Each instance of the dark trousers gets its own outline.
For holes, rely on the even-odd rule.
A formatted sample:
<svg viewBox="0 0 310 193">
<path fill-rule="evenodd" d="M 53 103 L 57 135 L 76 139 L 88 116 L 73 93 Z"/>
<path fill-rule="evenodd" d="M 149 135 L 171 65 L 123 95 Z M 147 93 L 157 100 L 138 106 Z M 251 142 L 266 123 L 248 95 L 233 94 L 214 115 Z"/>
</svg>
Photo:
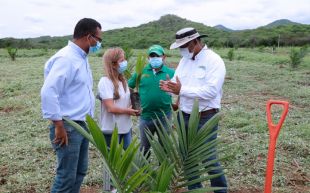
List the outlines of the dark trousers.
<svg viewBox="0 0 310 193">
<path fill-rule="evenodd" d="M 140 147 L 141 152 L 143 149 L 144 156 L 150 149 L 150 144 L 147 137 L 146 130 L 147 129 L 154 135 L 156 132 L 157 134 L 156 124 L 159 128 L 160 126 L 160 122 L 162 123 L 165 130 L 162 131 L 168 132 L 168 124 L 165 118 L 165 116 L 161 116 L 160 118 L 159 116 L 159 120 L 155 119 L 147 120 L 140 117 L 140 121 L 139 125 L 141 142 Z M 171 120 L 171 112 L 167 112 L 169 113 L 166 113 L 166 118 L 167 116 L 168 120 Z M 159 142 L 161 142 L 161 140 L 159 137 Z"/>
<path fill-rule="evenodd" d="M 211 182 L 211 187 L 227 187 L 227 184 L 226 179 L 224 174 L 216 178 L 210 180 Z M 199 129 L 210 119 L 217 113 L 215 111 L 214 113 L 210 113 L 206 115 L 201 115 L 199 123 L 198 128 Z M 198 189 L 198 188 L 202 188 L 202 184 L 201 183 L 197 183 L 189 186 L 188 187 L 189 190 Z M 186 128 L 188 127 L 189 117 L 190 119 L 190 114 L 183 113 L 184 120 L 185 122 Z M 207 173 L 210 175 L 221 173 L 224 171 L 220 168 L 221 169 L 212 170 Z M 219 167 L 221 166 L 219 162 L 217 162 L 213 164 L 208 167 Z M 216 134 L 211 137 L 206 143 L 216 139 L 217 138 L 217 134 Z M 214 155 L 206 160 L 206 161 L 210 161 L 215 159 L 217 158 L 216 155 Z M 226 190 L 220 190 L 216 191 L 213 192 L 217 193 L 225 193 L 228 191 Z M 213 128 L 212 132 L 218 130 L 218 125 L 217 125 Z M 198 175 L 197 177 L 193 177 L 192 179 L 196 179 L 200 177 Z"/>
</svg>

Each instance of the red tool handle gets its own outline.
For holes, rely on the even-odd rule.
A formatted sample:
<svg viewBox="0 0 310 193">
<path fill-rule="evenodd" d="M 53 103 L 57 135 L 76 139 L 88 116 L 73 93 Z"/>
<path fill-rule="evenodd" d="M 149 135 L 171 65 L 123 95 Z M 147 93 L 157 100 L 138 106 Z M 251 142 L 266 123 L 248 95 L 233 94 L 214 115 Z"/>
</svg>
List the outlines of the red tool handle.
<svg viewBox="0 0 310 193">
<path fill-rule="evenodd" d="M 269 130 L 270 137 L 267 162 L 266 176 L 265 181 L 265 193 L 271 193 L 272 191 L 272 181 L 274 162 L 276 143 L 276 141 L 282 125 L 285 119 L 288 112 L 289 103 L 285 101 L 281 101 L 269 100 L 266 107 L 267 113 L 267 118 Z M 279 121 L 277 125 L 276 125 L 272 122 L 271 107 L 271 106 L 275 104 L 284 106 L 283 107 L 283 111 Z"/>
</svg>

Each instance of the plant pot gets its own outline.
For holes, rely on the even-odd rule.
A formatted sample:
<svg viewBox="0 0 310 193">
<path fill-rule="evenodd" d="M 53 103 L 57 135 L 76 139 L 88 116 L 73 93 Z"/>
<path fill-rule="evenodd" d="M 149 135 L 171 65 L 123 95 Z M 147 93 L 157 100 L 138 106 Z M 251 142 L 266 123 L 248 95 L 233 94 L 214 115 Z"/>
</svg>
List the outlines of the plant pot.
<svg viewBox="0 0 310 193">
<path fill-rule="evenodd" d="M 140 97 L 138 92 L 132 92 L 131 94 L 130 92 L 131 105 L 132 103 L 132 108 L 136 110 L 140 110 L 141 108 Z"/>
</svg>

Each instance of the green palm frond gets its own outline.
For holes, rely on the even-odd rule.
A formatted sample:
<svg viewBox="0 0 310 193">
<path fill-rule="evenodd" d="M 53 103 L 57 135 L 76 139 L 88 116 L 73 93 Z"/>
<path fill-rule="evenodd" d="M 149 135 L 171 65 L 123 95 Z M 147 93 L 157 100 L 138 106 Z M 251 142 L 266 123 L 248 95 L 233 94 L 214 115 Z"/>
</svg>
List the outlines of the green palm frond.
<svg viewBox="0 0 310 193">
<path fill-rule="evenodd" d="M 169 189 L 170 181 L 173 173 L 174 165 L 175 164 L 169 165 L 170 164 L 166 161 L 160 165 L 160 166 L 157 173 L 156 171 L 156 178 L 155 182 L 152 187 L 152 191 L 165 192 Z"/>
<path fill-rule="evenodd" d="M 146 64 L 146 56 L 143 54 L 139 54 L 137 58 L 135 69 L 136 75 L 137 73 L 136 83 L 136 87 L 135 87 L 137 90 L 138 91 L 141 78 L 143 69 Z"/>
<path fill-rule="evenodd" d="M 210 175 L 206 175 L 208 171 L 218 168 L 211 166 L 220 159 L 205 162 L 205 160 L 218 153 L 214 149 L 220 143 L 217 139 L 206 143 L 206 141 L 215 135 L 218 131 L 212 132 L 212 128 L 219 122 L 221 116 L 220 112 L 214 116 L 198 130 L 199 118 L 199 114 L 198 101 L 196 100 L 194 104 L 188 124 L 188 128 L 186 128 L 183 116 L 181 112 L 177 113 L 173 112 L 173 121 L 175 128 L 175 132 L 172 127 L 172 124 L 168 125 L 168 131 L 170 135 L 166 132 L 161 122 L 157 127 L 157 132 L 162 142 L 162 145 L 157 138 L 149 132 L 147 136 L 149 140 L 154 153 L 161 164 L 168 162 L 168 164 L 174 166 L 172 179 L 170 182 L 172 192 L 176 191 L 176 190 L 198 182 L 203 182 L 217 177 L 223 174 Z M 219 188 L 206 188 L 202 189 L 198 189 L 194 191 L 187 191 L 190 192 L 201 192 L 212 191 Z M 201 176 L 194 180 L 191 178 L 196 176 Z M 166 121 L 170 122 L 166 117 Z M 179 114 L 179 121 L 178 122 L 178 116 Z"/>
<path fill-rule="evenodd" d="M 111 177 L 113 185 L 117 188 L 119 193 L 139 193 L 146 192 L 150 193 L 169 192 L 174 193 L 187 186 L 198 182 L 203 182 L 223 174 L 209 175 L 205 175 L 210 171 L 218 168 L 212 165 L 220 159 L 205 161 L 212 156 L 218 153 L 215 147 L 220 143 L 218 139 L 206 143 L 206 141 L 216 134 L 212 129 L 220 120 L 221 114 L 218 113 L 198 130 L 199 116 L 198 100 L 196 100 L 193 107 L 187 129 L 185 123 L 182 113 L 173 112 L 173 122 L 166 117 L 168 132 L 164 129 L 164 125 L 159 121 L 159 125 L 156 125 L 157 129 L 158 137 L 153 135 L 147 130 L 147 136 L 150 142 L 154 155 L 152 160 L 148 160 L 139 149 L 139 144 L 135 138 L 126 150 L 123 150 L 123 141 L 119 145 L 117 128 L 113 131 L 110 148 L 108 148 L 104 137 L 100 129 L 94 120 L 89 116 L 87 116 L 87 124 L 90 132 L 86 131 L 76 123 L 65 118 L 72 125 L 99 150 L 102 155 L 104 163 Z M 221 189 L 222 188 L 204 188 L 188 191 L 192 193 L 197 192 L 208 192 Z M 201 176 L 198 178 L 192 179 L 192 177 Z M 160 137 L 162 144 L 157 138 Z"/>
<path fill-rule="evenodd" d="M 110 147 L 109 149 L 102 132 L 94 120 L 89 116 L 86 117 L 87 123 L 90 133 L 86 131 L 77 124 L 67 119 L 64 120 L 68 121 L 73 126 L 97 148 L 100 152 L 102 156 L 104 163 L 107 167 L 107 170 L 111 177 L 113 185 L 118 191 L 118 193 L 132 193 L 137 189 L 149 178 L 151 174 L 150 165 L 145 165 L 142 167 L 138 167 L 134 165 L 134 160 L 139 152 L 139 145 L 136 138 L 134 139 L 126 150 L 123 150 L 123 140 L 119 145 L 118 140 L 118 134 L 117 127 L 113 132 Z"/>
</svg>

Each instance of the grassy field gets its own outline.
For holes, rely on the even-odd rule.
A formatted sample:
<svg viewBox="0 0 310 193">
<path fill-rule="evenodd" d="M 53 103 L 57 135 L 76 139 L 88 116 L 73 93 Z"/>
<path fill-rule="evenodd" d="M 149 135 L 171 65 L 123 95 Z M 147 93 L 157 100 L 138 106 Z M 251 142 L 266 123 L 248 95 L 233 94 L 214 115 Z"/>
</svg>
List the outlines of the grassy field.
<svg viewBox="0 0 310 193">
<path fill-rule="evenodd" d="M 227 155 L 233 155 L 222 164 L 226 169 L 231 192 L 263 192 L 268 142 L 268 132 L 265 105 L 267 100 L 272 99 L 286 100 L 290 102 L 289 112 L 278 139 L 273 182 L 274 192 L 279 193 L 293 193 L 310 191 L 310 60 L 310 53 L 305 57 L 300 67 L 294 70 L 289 67 L 289 54 L 290 48 L 280 48 L 273 55 L 270 48 L 258 49 L 244 49 L 240 48 L 235 51 L 235 60 L 228 62 L 227 55 L 228 49 L 219 49 L 215 50 L 225 59 L 227 73 L 224 88 L 224 95 L 222 109 L 224 116 L 221 122 L 220 138 L 224 143 L 223 147 L 228 148 Z M 42 119 L 40 107 L 40 89 L 43 83 L 43 68 L 45 62 L 56 50 L 19 50 L 17 60 L 12 62 L 3 48 L 0 52 L 0 113 L 1 117 L 0 128 L 0 193 L 17 192 L 48 192 L 55 172 L 55 155 L 51 147 L 48 136 L 47 121 Z M 88 174 L 84 182 L 83 189 L 99 190 L 102 183 L 102 164 L 98 153 L 92 145 L 90 151 L 90 162 Z M 94 92 L 96 92 L 98 82 L 103 73 L 101 58 L 94 55 L 89 58 L 94 76 Z M 168 62 L 171 66 L 175 66 L 179 59 L 178 52 L 168 52 Z M 275 120 L 278 120 L 281 109 L 274 107 Z M 99 105 L 97 102 L 97 114 L 98 116 Z M 135 49 L 135 53 L 144 51 Z M 133 129 L 137 132 L 137 126 Z"/>
</svg>

